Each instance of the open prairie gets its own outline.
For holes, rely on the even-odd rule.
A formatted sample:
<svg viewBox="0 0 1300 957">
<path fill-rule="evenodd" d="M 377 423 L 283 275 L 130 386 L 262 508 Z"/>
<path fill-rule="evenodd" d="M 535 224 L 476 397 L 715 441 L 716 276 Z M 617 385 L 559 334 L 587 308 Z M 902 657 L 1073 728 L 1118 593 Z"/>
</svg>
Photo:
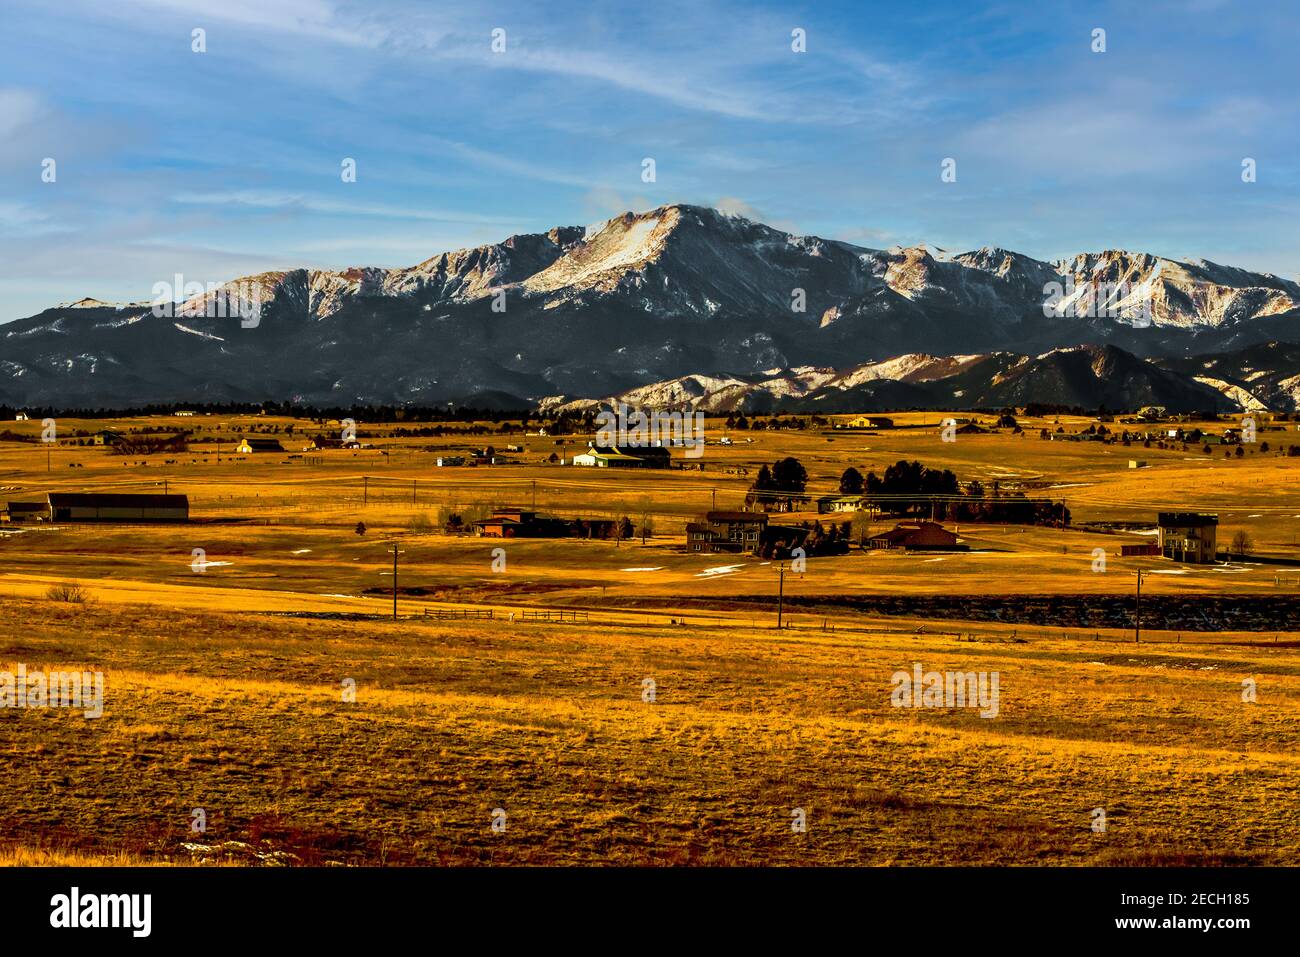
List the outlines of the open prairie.
<svg viewBox="0 0 1300 957">
<path fill-rule="evenodd" d="M 936 413 L 896 413 L 894 430 L 734 429 L 710 419 L 704 454 L 664 470 L 586 468 L 549 462 L 585 449 L 591 434 L 553 437 L 482 423 L 478 432 L 410 435 L 430 423 L 361 424 L 359 449 L 302 450 L 307 438 L 340 425 L 257 415 L 58 420 L 59 443 L 39 444 L 40 422 L 7 423 L 0 449 L 0 500 L 40 501 L 47 492 L 164 492 L 188 495 L 191 521 L 183 524 L 16 523 L 0 526 L 0 669 L 103 671 L 103 717 L 61 709 L 5 709 L 0 731 L 10 782 L 0 798 L 0 862 L 423 863 L 1289 863 L 1299 847 L 1300 642 L 1282 611 L 1300 600 L 1300 528 L 1294 423 L 1266 421 L 1240 457 L 1216 438 L 1230 422 L 1205 423 L 1211 448 L 1073 441 L 1094 418 L 1021 418 L 1021 427 L 941 440 Z M 846 467 L 879 473 L 902 458 L 1067 507 L 1070 526 L 949 523 L 969 551 L 863 550 L 809 559 L 803 571 L 752 555 L 688 553 L 684 526 L 709 509 L 739 509 L 760 467 L 789 455 L 804 464 L 812 497 L 835 491 Z M 567 518 L 630 519 L 632 539 L 488 539 L 443 530 L 453 514 L 471 520 L 507 504 Z M 1212 566 L 1119 555 L 1121 545 L 1149 543 L 1157 511 L 1214 511 L 1221 549 L 1244 531 L 1248 552 Z M 966 707 L 897 707 L 893 677 L 916 669 L 998 676 L 996 715 Z M 146 455 L 75 443 L 104 428 L 130 435 L 192 429 L 188 450 Z M 854 522 L 854 538 L 894 527 L 893 516 L 774 514 L 773 521 Z M 438 456 L 466 456 L 491 443 L 511 464 L 438 467 Z M 286 452 L 235 454 L 239 435 L 279 438 Z M 1143 569 L 1141 643 L 1134 643 L 1137 570 Z M 84 600 L 57 600 L 50 589 L 67 584 Z"/>
</svg>

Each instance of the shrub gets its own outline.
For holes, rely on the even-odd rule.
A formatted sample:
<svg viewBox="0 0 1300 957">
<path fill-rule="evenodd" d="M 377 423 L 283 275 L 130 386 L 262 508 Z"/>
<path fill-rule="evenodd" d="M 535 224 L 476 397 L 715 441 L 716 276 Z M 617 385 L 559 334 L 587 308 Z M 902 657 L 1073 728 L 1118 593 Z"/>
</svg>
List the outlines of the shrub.
<svg viewBox="0 0 1300 957">
<path fill-rule="evenodd" d="M 50 586 L 46 593 L 48 600 L 80 604 L 86 602 L 87 598 L 85 590 L 79 585 L 73 583 L 62 582 Z"/>
</svg>

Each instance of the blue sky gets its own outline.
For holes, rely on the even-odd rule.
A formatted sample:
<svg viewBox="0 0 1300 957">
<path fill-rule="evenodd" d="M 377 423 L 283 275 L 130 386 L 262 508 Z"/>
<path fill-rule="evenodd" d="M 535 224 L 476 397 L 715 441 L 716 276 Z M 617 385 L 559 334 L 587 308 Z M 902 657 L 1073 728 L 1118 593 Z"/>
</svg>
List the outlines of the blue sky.
<svg viewBox="0 0 1300 957">
<path fill-rule="evenodd" d="M 148 300 L 159 280 L 215 281 L 288 266 L 408 265 L 448 250 L 677 201 L 721 206 L 786 229 L 875 246 L 926 242 L 954 251 L 994 244 L 1046 259 L 1114 247 L 1213 260 L 1295 277 L 1300 269 L 1300 85 L 1295 18 L 1282 2 L 1006 3 L 677 3 L 437 3 L 325 0 L 6 0 L 0 62 L 0 322 L 87 295 L 112 300 Z M 957 182 L 940 182 L 940 163 L 957 160 Z M 341 182 L 343 158 L 356 159 L 357 182 Z M 1257 162 L 1257 182 L 1241 182 L 1244 157 Z M 793 29 L 806 30 L 807 53 L 791 51 Z M 207 53 L 191 51 L 193 29 L 205 29 Z M 644 157 L 656 159 L 656 182 L 641 181 Z M 1092 52 L 1093 29 L 1106 29 L 1106 53 Z M 58 163 L 55 183 L 40 180 L 46 157 Z M 505 52 L 490 49 L 495 28 L 505 30 Z"/>
</svg>

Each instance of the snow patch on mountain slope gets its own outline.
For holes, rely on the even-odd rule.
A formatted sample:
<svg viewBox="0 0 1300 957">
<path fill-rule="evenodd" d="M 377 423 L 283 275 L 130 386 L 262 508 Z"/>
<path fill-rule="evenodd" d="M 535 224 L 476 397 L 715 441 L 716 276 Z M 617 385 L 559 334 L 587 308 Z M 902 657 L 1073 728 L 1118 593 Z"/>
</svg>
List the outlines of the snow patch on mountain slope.
<svg viewBox="0 0 1300 957">
<path fill-rule="evenodd" d="M 173 326 L 180 331 L 206 339 L 221 342 L 225 342 L 224 338 L 185 326 L 180 323 L 173 322 Z"/>
<path fill-rule="evenodd" d="M 680 220 L 680 212 L 671 206 L 656 215 L 635 216 L 631 213 L 608 221 L 602 229 L 579 244 L 541 272 L 524 280 L 523 287 L 534 292 L 551 292 L 574 285 L 592 285 L 598 288 L 613 288 L 627 270 L 640 267 L 656 258 L 663 250 L 666 238 Z"/>
<path fill-rule="evenodd" d="M 1243 411 L 1266 411 L 1268 406 L 1243 387 L 1229 383 L 1221 379 L 1208 376 L 1194 376 L 1196 381 L 1215 389 L 1231 400 L 1238 404 Z"/>
</svg>

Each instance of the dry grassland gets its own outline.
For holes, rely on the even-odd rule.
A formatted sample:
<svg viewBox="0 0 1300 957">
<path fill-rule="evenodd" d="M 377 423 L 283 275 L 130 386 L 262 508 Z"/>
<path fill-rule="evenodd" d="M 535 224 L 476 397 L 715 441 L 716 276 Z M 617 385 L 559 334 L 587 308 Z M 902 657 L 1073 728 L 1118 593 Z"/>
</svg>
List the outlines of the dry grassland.
<svg viewBox="0 0 1300 957">
<path fill-rule="evenodd" d="M 899 414 L 892 432 L 734 432 L 732 447 L 707 446 L 703 471 L 599 471 L 545 464 L 551 452 L 573 454 L 587 439 L 532 436 L 392 438 L 390 425 L 360 427 L 375 449 L 301 453 L 302 434 L 326 430 L 300 421 L 285 453 L 230 458 L 235 436 L 270 417 L 61 421 L 59 432 L 172 425 L 222 439 L 222 462 L 205 440 L 184 453 L 124 458 L 102 448 L 59 446 L 49 452 L 25 442 L 0 442 L 0 499 L 35 500 L 50 490 L 186 492 L 196 521 L 183 526 L 0 526 L 0 670 L 93 668 L 106 672 L 105 716 L 91 721 L 64 709 L 0 711 L 0 863 L 471 864 L 483 863 L 818 864 L 1292 863 L 1300 846 L 1300 641 L 1291 633 L 1150 633 L 1140 646 L 1123 628 L 1073 629 L 873 614 L 818 601 L 873 596 L 1131 596 L 1139 566 L 1151 596 L 1300 595 L 1300 567 L 1243 562 L 1209 568 L 1118 557 L 1120 543 L 1150 541 L 1131 532 L 963 525 L 968 554 L 862 553 L 809 561 L 806 573 L 785 577 L 789 629 L 774 630 L 773 597 L 777 567 L 748 556 L 686 554 L 682 526 L 710 506 L 737 508 L 760 463 L 793 454 L 808 468 L 813 495 L 831 491 L 846 466 L 879 472 L 901 457 L 1068 503 L 1074 522 L 1151 521 L 1162 508 L 1218 511 L 1221 544 L 1245 529 L 1263 557 L 1300 556 L 1300 460 L 1254 450 L 1244 457 L 1039 439 L 1057 419 L 1025 421 L 1024 437 L 1003 432 L 939 442 L 935 414 Z M 492 541 L 418 529 L 411 519 L 530 503 L 564 516 L 651 518 L 647 542 L 509 541 L 505 571 L 492 570 Z M 890 706 L 891 675 L 919 663 L 926 669 L 999 673 L 1000 713 Z M 524 442 L 515 466 L 436 468 L 437 454 Z M 586 611 L 587 623 L 525 624 L 524 610 Z M 398 623 L 371 618 L 390 612 L 391 545 L 400 547 Z M 91 600 L 78 606 L 45 598 L 54 582 L 80 583 Z M 439 610 L 492 610 L 493 621 L 444 621 L 416 616 Z M 1300 439 L 1293 423 L 1259 433 L 1274 449 Z M 192 809 L 206 810 L 207 833 L 190 832 Z M 1242 680 L 1257 681 L 1258 701 L 1242 702 Z M 791 830 L 793 809 L 807 812 L 807 833 Z M 1104 834 L 1089 827 L 1097 807 L 1107 814 Z M 1107 571 L 1092 571 L 1097 547 L 1107 551 Z M 343 701 L 344 679 L 356 681 L 356 702 Z M 506 812 L 504 833 L 491 830 L 496 808 Z M 5 425 L 36 435 L 39 421 Z M 1071 432 L 1089 421 L 1060 417 Z"/>
</svg>

